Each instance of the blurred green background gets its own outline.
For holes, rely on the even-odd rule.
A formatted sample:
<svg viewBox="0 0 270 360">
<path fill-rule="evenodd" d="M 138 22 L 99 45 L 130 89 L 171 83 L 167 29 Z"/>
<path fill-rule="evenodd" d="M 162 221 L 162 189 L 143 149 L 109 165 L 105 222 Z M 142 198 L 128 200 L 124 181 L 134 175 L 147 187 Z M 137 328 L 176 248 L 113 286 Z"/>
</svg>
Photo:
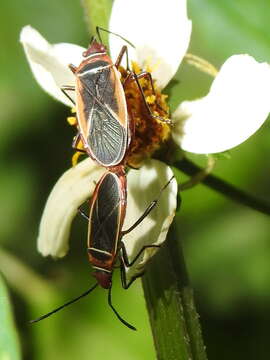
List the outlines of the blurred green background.
<svg viewBox="0 0 270 360">
<path fill-rule="evenodd" d="M 127 291 L 122 290 L 119 281 L 114 282 L 113 301 L 122 316 L 138 328 L 136 333 L 129 331 L 118 321 L 106 303 L 106 294 L 100 288 L 85 299 L 40 323 L 30 326 L 27 321 L 50 310 L 86 290 L 92 281 L 85 251 L 87 227 L 83 219 L 77 218 L 72 228 L 70 253 L 60 261 L 40 257 L 35 248 L 39 222 L 46 199 L 58 177 L 69 167 L 72 153 L 71 142 L 75 131 L 65 123 L 70 110 L 46 95 L 33 79 L 18 39 L 21 28 L 29 23 L 52 43 L 69 42 L 87 46 L 89 38 L 80 1 L 68 0 L 49 1 L 14 0 L 1 3 L 0 20 L 0 91 L 1 97 L 0 146 L 1 166 L 0 268 L 10 293 L 23 359 L 100 359 L 105 358 L 134 360 L 155 358 L 152 340 L 140 280 Z M 181 218 L 179 223 L 189 275 L 194 289 L 209 359 L 265 359 L 269 357 L 270 287 L 270 222 L 268 217 L 233 202 L 203 186 L 199 186 L 182 194 Z M 269 30 L 270 4 L 269 0 L 228 0 L 224 1 L 204 0 L 189 0 L 188 5 L 189 16 L 193 22 L 193 32 L 189 51 L 206 59 L 219 67 L 229 55 L 247 52 L 258 60 L 270 61 L 270 34 Z M 214 173 L 257 196 L 270 201 L 269 188 L 269 174 L 270 166 L 268 161 L 270 134 L 268 120 L 257 134 L 248 141 L 232 151 L 230 160 L 220 160 Z M 188 65 L 183 65 L 177 75 L 179 83 L 170 89 L 172 109 L 183 99 L 192 99 L 206 94 L 211 79 Z M 13 349 L 10 359 L 19 359 L 15 340 L 4 340 L 0 330 L 0 351 L 9 346 Z M 193 157 L 195 161 L 201 162 L 200 157 Z"/>
</svg>

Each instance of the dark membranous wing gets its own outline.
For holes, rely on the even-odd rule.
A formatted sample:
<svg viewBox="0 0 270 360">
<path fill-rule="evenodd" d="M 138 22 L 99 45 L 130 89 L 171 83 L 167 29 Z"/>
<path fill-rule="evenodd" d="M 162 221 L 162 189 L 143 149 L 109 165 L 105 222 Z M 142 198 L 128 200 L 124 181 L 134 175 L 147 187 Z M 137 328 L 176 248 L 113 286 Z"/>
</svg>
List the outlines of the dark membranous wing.
<svg viewBox="0 0 270 360">
<path fill-rule="evenodd" d="M 89 124 L 89 130 L 87 140 L 93 156 L 96 160 L 106 166 L 116 165 L 121 161 L 126 151 L 127 137 L 127 125 L 125 128 L 119 120 L 118 115 L 120 111 L 119 107 L 122 103 L 118 98 L 117 86 L 119 86 L 119 79 L 116 79 L 111 67 L 109 67 L 102 69 L 100 66 L 100 70 L 95 73 L 87 73 L 80 77 L 83 84 L 83 90 L 82 94 L 84 106 L 84 113 Z"/>
<path fill-rule="evenodd" d="M 92 205 L 90 217 L 91 221 L 89 224 L 89 247 L 97 249 L 111 253 L 115 253 L 119 236 L 121 211 L 119 181 L 116 175 L 108 173 L 101 182 L 96 199 Z"/>
</svg>

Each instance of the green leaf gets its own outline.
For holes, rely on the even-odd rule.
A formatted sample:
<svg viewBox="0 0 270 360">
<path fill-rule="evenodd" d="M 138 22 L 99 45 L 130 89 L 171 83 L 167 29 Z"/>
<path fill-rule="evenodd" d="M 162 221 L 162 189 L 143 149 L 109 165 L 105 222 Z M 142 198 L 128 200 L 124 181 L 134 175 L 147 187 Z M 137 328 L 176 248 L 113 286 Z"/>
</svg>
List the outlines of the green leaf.
<svg viewBox="0 0 270 360">
<path fill-rule="evenodd" d="M 2 276 L 0 273 L 0 325 L 1 323 L 0 330 L 0 360 L 14 360 L 21 359 L 19 342 L 17 332 L 14 323 L 10 301 L 7 289 Z"/>
</svg>

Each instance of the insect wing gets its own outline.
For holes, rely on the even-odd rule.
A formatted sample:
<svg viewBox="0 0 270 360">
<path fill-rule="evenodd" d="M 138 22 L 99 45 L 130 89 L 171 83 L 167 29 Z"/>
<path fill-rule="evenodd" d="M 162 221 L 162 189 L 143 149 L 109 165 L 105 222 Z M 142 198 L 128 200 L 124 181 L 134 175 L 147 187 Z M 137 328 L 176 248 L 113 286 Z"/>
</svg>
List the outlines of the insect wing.
<svg viewBox="0 0 270 360">
<path fill-rule="evenodd" d="M 114 166 L 120 163 L 124 157 L 128 146 L 128 115 L 126 102 L 124 92 L 117 69 L 112 63 L 108 55 L 87 63 L 78 70 L 77 75 L 77 104 L 78 120 L 83 142 L 90 154 L 90 156 L 103 166 Z"/>
<path fill-rule="evenodd" d="M 96 266 L 106 268 L 110 270 L 114 260 L 117 250 L 119 236 L 125 214 L 126 200 L 125 177 L 120 178 L 118 175 L 108 172 L 102 178 L 97 185 L 93 196 L 90 211 L 89 222 L 88 245 L 88 250 L 91 263 Z"/>
</svg>

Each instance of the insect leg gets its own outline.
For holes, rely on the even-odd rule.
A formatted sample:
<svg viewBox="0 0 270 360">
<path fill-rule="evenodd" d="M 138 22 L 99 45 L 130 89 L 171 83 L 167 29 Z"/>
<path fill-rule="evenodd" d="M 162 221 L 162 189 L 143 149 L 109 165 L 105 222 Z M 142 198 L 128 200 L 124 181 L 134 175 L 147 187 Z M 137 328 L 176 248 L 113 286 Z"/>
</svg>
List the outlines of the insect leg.
<svg viewBox="0 0 270 360">
<path fill-rule="evenodd" d="M 77 67 L 72 64 L 67 65 L 69 66 L 70 70 L 74 73 L 77 71 Z"/>
<path fill-rule="evenodd" d="M 157 198 L 152 201 L 145 210 L 144 212 L 130 228 L 121 232 L 121 236 L 123 236 L 130 232 L 140 224 L 145 218 L 154 208 L 157 204 L 163 191 L 165 190 L 170 183 L 174 177 L 173 175 L 168 182 L 162 187 Z"/>
<path fill-rule="evenodd" d="M 96 27 L 96 32 L 98 36 L 100 42 L 103 43 L 103 42 L 101 38 L 100 31 L 104 31 L 105 32 L 113 35 L 117 37 L 118 37 L 123 40 L 127 43 L 134 48 L 136 47 L 129 41 L 120 35 L 118 34 L 101 27 L 97 26 Z"/>
<path fill-rule="evenodd" d="M 126 276 L 126 272 L 125 267 L 123 261 L 121 261 L 120 270 L 121 278 L 121 282 L 122 286 L 124 289 L 128 289 L 136 279 L 144 275 L 144 271 L 132 277 L 130 281 L 128 283 Z"/>
<path fill-rule="evenodd" d="M 77 151 L 82 153 L 86 153 L 86 151 L 85 150 L 78 147 L 78 145 L 81 139 L 80 137 L 80 133 L 78 132 L 76 136 L 74 136 L 72 143 L 72 148 Z"/>
<path fill-rule="evenodd" d="M 78 209 L 77 209 L 81 216 L 87 220 L 89 223 L 89 217 L 82 208 L 86 203 L 88 203 L 90 208 L 91 208 L 92 198 L 90 198 L 88 199 L 79 206 Z M 94 179 L 94 181 L 93 182 L 96 188 L 97 184 L 97 183 Z"/>
<path fill-rule="evenodd" d="M 75 105 L 75 102 L 74 101 L 66 91 L 75 91 L 75 86 L 70 86 L 66 85 L 64 86 L 63 86 L 60 88 L 64 95 Z"/>
<path fill-rule="evenodd" d="M 117 70 L 120 65 L 122 61 L 124 54 L 126 54 L 126 61 L 127 71 L 131 72 L 129 68 L 129 61 L 128 54 L 128 50 L 127 46 L 123 46 L 119 54 L 115 63 L 115 68 L 116 66 Z"/>
<path fill-rule="evenodd" d="M 153 82 L 153 80 L 152 76 L 150 72 L 143 71 L 139 74 L 135 74 L 137 77 L 137 79 L 144 78 L 148 78 L 149 83 L 150 82 L 153 94 L 155 95 L 156 94 Z M 165 112 L 167 112 L 157 103 L 156 102 L 157 107 L 158 107 Z M 167 120 L 167 123 L 168 121 L 171 125 L 171 123 L 172 122 Z M 161 122 L 162 120 L 163 119 L 163 122 L 165 119 L 162 118 L 161 118 Z M 151 116 L 155 117 L 156 116 L 151 114 Z M 142 95 L 144 96 L 143 92 Z M 149 109 L 149 106 L 148 107 Z"/>
<path fill-rule="evenodd" d="M 75 91 L 75 86 L 69 85 L 63 85 L 61 88 L 61 90 L 64 90 Z"/>
<path fill-rule="evenodd" d="M 151 117 L 168 124 L 171 125 L 172 123 L 173 122 L 169 119 L 164 119 L 163 117 L 159 116 L 153 114 L 146 100 L 143 90 L 139 81 L 140 78 L 147 78 L 150 82 L 152 89 L 153 94 L 155 94 L 155 91 L 152 78 L 151 73 L 143 71 L 139 74 L 138 75 L 133 72 L 130 72 L 130 73 L 125 80 L 123 86 L 125 86 L 126 82 L 131 81 L 135 81 L 142 96 L 144 104 L 148 111 Z M 164 111 L 161 107 L 157 104 L 158 107 Z"/>
<path fill-rule="evenodd" d="M 82 210 L 81 205 L 78 209 L 78 211 L 82 217 L 86 219 L 88 222 L 89 220 L 89 216 Z"/>
<path fill-rule="evenodd" d="M 76 136 L 74 136 L 72 143 L 72 148 L 77 151 L 73 154 L 72 159 L 72 166 L 76 166 L 78 162 L 79 157 L 83 154 L 86 154 L 87 152 L 83 147 L 82 149 L 83 145 L 81 141 L 80 143 L 80 133 L 78 132 Z"/>
<path fill-rule="evenodd" d="M 159 248 L 162 246 L 160 245 L 156 245 L 150 244 L 152 245 L 147 245 L 143 246 L 140 250 L 135 256 L 132 261 L 129 261 L 128 256 L 125 245 L 122 241 L 120 244 L 120 248 L 122 251 L 122 256 L 121 258 L 123 262 L 126 267 L 131 267 L 137 260 L 144 251 L 149 248 Z"/>
</svg>

